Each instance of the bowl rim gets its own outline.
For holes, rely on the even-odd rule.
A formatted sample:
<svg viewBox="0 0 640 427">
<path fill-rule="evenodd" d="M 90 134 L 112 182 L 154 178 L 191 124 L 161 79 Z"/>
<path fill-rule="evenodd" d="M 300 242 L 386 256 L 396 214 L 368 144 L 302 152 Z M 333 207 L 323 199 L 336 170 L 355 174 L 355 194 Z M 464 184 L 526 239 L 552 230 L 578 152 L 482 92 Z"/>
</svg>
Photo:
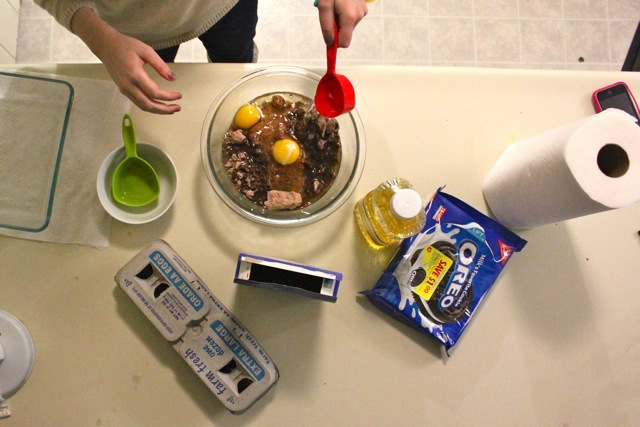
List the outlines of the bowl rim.
<svg viewBox="0 0 640 427">
<path fill-rule="evenodd" d="M 358 137 L 359 144 L 355 154 L 356 158 L 350 174 L 346 181 L 347 183 L 333 199 L 318 211 L 298 218 L 268 218 L 246 210 L 237 205 L 227 194 L 213 172 L 214 167 L 211 163 L 209 136 L 212 126 L 212 120 L 218 108 L 227 97 L 235 90 L 237 86 L 246 81 L 257 78 L 264 74 L 283 73 L 292 73 L 320 81 L 321 76 L 310 70 L 302 67 L 277 65 L 263 67 L 244 74 L 230 83 L 212 102 L 206 114 L 201 133 L 201 159 L 203 168 L 208 181 L 218 196 L 228 208 L 240 215 L 259 224 L 276 227 L 294 227 L 313 223 L 325 218 L 342 206 L 353 193 L 363 173 L 366 155 L 366 138 L 363 124 L 358 113 L 355 108 L 347 113 Z"/>
<path fill-rule="evenodd" d="M 118 155 L 125 152 L 124 146 L 120 146 L 112 151 L 106 156 L 101 165 L 97 176 L 96 185 L 98 196 L 101 204 L 106 212 L 113 218 L 121 222 L 134 225 L 149 223 L 159 218 L 165 214 L 173 204 L 175 200 L 179 183 L 179 176 L 173 159 L 162 149 L 152 144 L 141 142 L 137 142 L 138 152 L 154 152 L 156 156 L 162 158 L 165 163 L 172 172 L 168 178 L 172 184 L 172 188 L 171 195 L 163 206 L 159 209 L 155 215 L 149 216 L 148 205 L 137 208 L 131 208 L 131 210 L 136 210 L 139 212 L 128 212 L 121 208 L 112 201 L 109 195 L 110 185 L 105 185 L 105 180 L 109 178 L 108 173 Z"/>
</svg>

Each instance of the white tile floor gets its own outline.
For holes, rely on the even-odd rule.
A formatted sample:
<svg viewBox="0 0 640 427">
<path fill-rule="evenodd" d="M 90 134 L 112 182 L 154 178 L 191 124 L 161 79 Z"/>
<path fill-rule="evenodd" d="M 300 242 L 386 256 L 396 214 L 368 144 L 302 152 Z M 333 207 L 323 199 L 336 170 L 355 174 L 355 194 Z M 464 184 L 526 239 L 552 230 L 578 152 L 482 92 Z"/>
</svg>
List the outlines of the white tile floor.
<svg viewBox="0 0 640 427">
<path fill-rule="evenodd" d="M 609 70 L 620 70 L 640 18 L 640 0 L 379 0 L 369 4 L 369 14 L 357 28 L 351 47 L 339 51 L 339 64 L 386 64 L 439 65 L 482 67 Z M 260 49 L 259 63 L 281 63 L 317 65 L 324 63 L 324 45 L 320 34 L 317 13 L 310 0 L 260 0 L 258 25 L 256 41 Z M 21 0 L 17 57 L 18 63 L 59 62 L 94 62 L 98 61 L 79 39 L 65 30 L 30 0 Z M 206 54 L 199 41 L 195 40 L 181 46 L 176 62 L 206 62 Z"/>
</svg>

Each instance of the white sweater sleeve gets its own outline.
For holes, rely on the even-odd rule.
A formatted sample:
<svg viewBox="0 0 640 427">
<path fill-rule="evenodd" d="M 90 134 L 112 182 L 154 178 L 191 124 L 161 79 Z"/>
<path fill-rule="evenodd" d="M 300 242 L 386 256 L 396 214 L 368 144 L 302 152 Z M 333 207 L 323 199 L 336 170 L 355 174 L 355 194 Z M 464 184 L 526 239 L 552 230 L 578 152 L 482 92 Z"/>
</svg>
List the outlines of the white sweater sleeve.
<svg viewBox="0 0 640 427">
<path fill-rule="evenodd" d="M 96 9 L 93 1 L 89 0 L 33 0 L 37 5 L 44 9 L 56 19 L 55 20 L 71 32 L 71 20 L 76 11 L 82 7 L 90 7 L 95 11 Z"/>
<path fill-rule="evenodd" d="M 237 4 L 238 0 L 83 0 L 34 0 L 36 4 L 43 8 L 54 17 L 56 21 L 67 29 L 71 31 L 71 19 L 78 10 L 83 7 L 89 7 L 103 20 L 117 31 L 128 36 L 133 37 L 149 45 L 156 50 L 178 45 L 202 34 L 218 21 Z"/>
</svg>

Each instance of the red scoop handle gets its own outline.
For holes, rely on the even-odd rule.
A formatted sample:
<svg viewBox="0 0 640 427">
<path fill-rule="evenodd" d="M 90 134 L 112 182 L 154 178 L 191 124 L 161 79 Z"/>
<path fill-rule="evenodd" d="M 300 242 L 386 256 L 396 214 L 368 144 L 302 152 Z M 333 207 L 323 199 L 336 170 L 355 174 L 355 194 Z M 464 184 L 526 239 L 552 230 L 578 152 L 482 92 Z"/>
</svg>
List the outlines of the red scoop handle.
<svg viewBox="0 0 640 427">
<path fill-rule="evenodd" d="M 337 22 L 334 21 L 334 41 L 332 45 L 327 47 L 327 71 L 334 75 L 336 67 L 337 53 L 339 41 L 339 34 Z"/>
</svg>

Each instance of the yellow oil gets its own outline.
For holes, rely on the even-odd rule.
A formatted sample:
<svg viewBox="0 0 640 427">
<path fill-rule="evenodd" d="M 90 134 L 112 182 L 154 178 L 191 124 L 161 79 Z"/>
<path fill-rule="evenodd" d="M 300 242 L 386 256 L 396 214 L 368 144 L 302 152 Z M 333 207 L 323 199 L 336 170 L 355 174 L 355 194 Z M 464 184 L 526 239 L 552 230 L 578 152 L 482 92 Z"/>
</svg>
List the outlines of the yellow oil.
<svg viewBox="0 0 640 427">
<path fill-rule="evenodd" d="M 420 232 L 425 222 L 425 214 L 423 209 L 415 218 L 403 219 L 396 216 L 391 209 L 391 199 L 396 192 L 404 188 L 412 188 L 411 184 L 403 178 L 394 178 L 383 183 L 368 194 L 356 204 L 354 211 L 355 220 L 362 234 L 369 245 L 376 250 L 400 241 Z"/>
</svg>

